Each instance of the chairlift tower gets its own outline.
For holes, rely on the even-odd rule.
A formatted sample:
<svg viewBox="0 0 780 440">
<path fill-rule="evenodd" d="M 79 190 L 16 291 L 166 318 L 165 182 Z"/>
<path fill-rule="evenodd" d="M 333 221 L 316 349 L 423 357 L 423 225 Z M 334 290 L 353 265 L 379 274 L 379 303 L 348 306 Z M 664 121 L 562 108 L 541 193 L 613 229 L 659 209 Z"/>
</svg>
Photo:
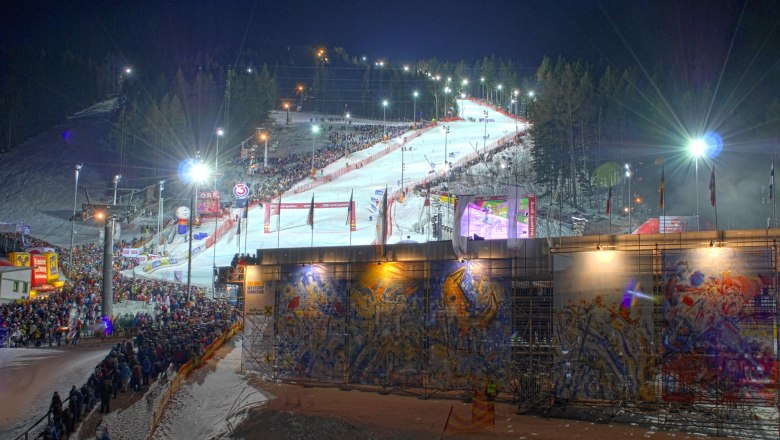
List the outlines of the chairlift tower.
<svg viewBox="0 0 780 440">
<path fill-rule="evenodd" d="M 106 318 L 111 319 L 112 315 L 113 297 L 112 269 L 113 265 L 113 223 L 118 220 L 129 222 L 136 216 L 137 208 L 133 205 L 98 204 L 88 203 L 82 205 L 82 211 L 74 216 L 72 220 L 86 220 L 92 218 L 103 221 L 104 225 L 103 276 L 103 287 L 101 297 L 101 315 Z"/>
</svg>

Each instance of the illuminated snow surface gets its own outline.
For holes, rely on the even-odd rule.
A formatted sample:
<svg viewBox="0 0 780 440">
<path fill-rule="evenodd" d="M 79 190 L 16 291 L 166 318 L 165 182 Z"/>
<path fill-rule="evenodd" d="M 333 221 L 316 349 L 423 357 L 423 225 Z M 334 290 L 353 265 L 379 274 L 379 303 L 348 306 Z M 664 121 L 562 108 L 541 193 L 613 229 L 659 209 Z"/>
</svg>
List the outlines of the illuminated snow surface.
<svg viewBox="0 0 780 440">
<path fill-rule="evenodd" d="M 356 231 L 350 233 L 346 208 L 315 209 L 313 229 L 307 223 L 308 209 L 282 210 L 279 230 L 276 215 L 271 218 L 271 233 L 263 233 L 264 212 L 262 207 L 254 206 L 249 210 L 248 221 L 243 221 L 241 234 L 236 227 L 218 240 L 215 256 L 213 248 L 209 248 L 192 259 L 192 284 L 211 287 L 211 276 L 214 259 L 217 266 L 228 266 L 236 253 L 254 254 L 255 250 L 264 249 L 331 246 L 370 245 L 376 238 L 376 214 L 370 211 L 371 197 L 378 197 L 375 191 L 387 188 L 390 193 L 400 188 L 402 151 L 398 148 L 389 154 L 310 190 L 293 195 L 283 195 L 282 203 L 310 203 L 313 195 L 315 202 L 348 202 L 353 189 L 356 203 Z M 484 149 L 483 137 L 486 129 L 488 136 L 488 145 L 495 140 L 515 133 L 516 123 L 514 119 L 467 100 L 458 100 L 463 106 L 464 120 L 448 123 L 447 150 L 448 161 L 453 162 Z M 407 142 L 403 155 L 405 188 L 410 189 L 418 182 L 429 176 L 432 163 L 439 173 L 444 161 L 445 133 L 441 128 L 436 127 Z M 407 239 L 418 242 L 429 241 L 428 233 L 416 233 L 413 225 L 421 220 L 424 197 L 411 195 L 402 203 L 393 203 L 390 211 L 392 218 L 392 235 L 386 240 L 391 244 Z M 322 171 L 326 175 L 390 147 L 399 140 L 401 136 L 337 160 Z M 180 272 L 183 280 L 187 278 L 187 263 L 176 266 L 161 268 L 148 275 L 139 266 L 135 275 L 174 281 L 174 273 Z M 189 245 L 182 236 L 177 236 L 174 242 L 166 247 L 171 256 L 187 257 Z M 193 231 L 211 233 L 215 230 L 213 221 L 208 221 Z M 488 124 L 479 121 L 488 110 Z M 193 247 L 203 244 L 206 240 L 194 240 Z M 308 184 L 312 179 L 305 179 L 300 185 Z M 522 122 L 518 122 L 520 131 L 525 127 Z"/>
</svg>

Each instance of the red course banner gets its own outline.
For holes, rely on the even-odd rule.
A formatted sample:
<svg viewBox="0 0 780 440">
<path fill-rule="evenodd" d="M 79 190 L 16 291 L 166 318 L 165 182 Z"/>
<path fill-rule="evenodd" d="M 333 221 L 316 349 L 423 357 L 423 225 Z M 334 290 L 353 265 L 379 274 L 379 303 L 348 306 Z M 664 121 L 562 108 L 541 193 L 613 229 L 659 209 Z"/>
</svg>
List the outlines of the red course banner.
<svg viewBox="0 0 780 440">
<path fill-rule="evenodd" d="M 276 203 L 270 202 L 264 204 L 264 233 L 268 234 L 271 233 L 270 221 L 272 215 L 279 215 L 280 209 L 309 209 L 312 203 Z M 314 202 L 314 209 L 333 208 L 347 208 L 351 202 L 346 201 L 344 202 Z M 356 230 L 356 202 L 352 201 L 352 208 L 349 213 L 350 219 L 349 223 L 351 232 Z"/>
</svg>

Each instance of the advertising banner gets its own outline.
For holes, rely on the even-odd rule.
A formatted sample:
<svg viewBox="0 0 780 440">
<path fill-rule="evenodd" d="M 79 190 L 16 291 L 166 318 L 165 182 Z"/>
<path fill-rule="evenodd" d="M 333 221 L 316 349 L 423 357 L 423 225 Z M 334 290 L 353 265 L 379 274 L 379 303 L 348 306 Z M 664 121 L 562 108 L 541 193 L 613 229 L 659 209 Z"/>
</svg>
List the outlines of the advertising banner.
<svg viewBox="0 0 780 440">
<path fill-rule="evenodd" d="M 46 257 L 40 254 L 32 254 L 31 257 L 32 265 L 33 269 L 32 274 L 32 286 L 34 287 L 43 285 L 47 283 L 48 279 L 48 275 Z"/>
<path fill-rule="evenodd" d="M 199 192 L 198 199 L 198 210 L 200 213 L 215 214 L 219 213 L 220 209 L 220 195 L 219 191 L 203 191 Z"/>
</svg>

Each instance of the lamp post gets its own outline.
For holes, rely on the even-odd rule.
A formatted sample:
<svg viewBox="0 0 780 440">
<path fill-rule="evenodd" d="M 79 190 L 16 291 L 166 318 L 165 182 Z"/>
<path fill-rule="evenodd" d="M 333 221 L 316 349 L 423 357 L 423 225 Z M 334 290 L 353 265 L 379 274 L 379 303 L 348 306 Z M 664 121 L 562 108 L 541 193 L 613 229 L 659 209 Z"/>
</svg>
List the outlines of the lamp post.
<svg viewBox="0 0 780 440">
<path fill-rule="evenodd" d="M 501 107 L 502 105 L 502 97 L 501 93 L 502 91 L 502 84 L 498 84 L 497 87 L 497 99 L 498 107 Z"/>
<path fill-rule="evenodd" d="M 159 242 L 163 236 L 164 222 L 163 205 L 164 207 L 163 196 L 163 192 L 165 180 L 160 180 L 159 183 L 158 213 L 158 228 L 157 226 L 158 241 L 156 244 L 158 247 L 157 249 L 159 250 Z M 165 252 L 165 248 L 163 254 L 163 256 Z"/>
<path fill-rule="evenodd" d="M 345 125 L 345 133 L 344 152 L 344 156 L 345 158 L 349 156 L 349 152 L 348 148 L 350 143 L 346 141 L 346 132 L 347 128 L 349 125 L 349 121 L 351 117 L 351 115 L 348 111 L 345 116 L 346 120 Z"/>
<path fill-rule="evenodd" d="M 462 89 L 460 111 L 461 117 L 465 116 L 464 115 L 463 103 L 464 103 L 468 93 L 467 87 L 469 82 L 468 79 L 463 79 L 462 82 Z"/>
<path fill-rule="evenodd" d="M 447 85 L 444 89 L 444 93 L 445 115 L 445 119 L 448 115 L 448 100 L 447 96 L 448 94 L 451 90 Z"/>
<path fill-rule="evenodd" d="M 690 142 L 689 147 L 689 151 L 694 158 L 695 168 L 696 194 L 696 212 L 697 230 L 700 230 L 700 223 L 699 216 L 700 218 L 699 203 L 699 189 L 698 166 L 698 161 L 699 157 L 703 155 L 707 147 L 705 142 L 701 139 L 697 139 Z"/>
<path fill-rule="evenodd" d="M 315 124 L 316 125 L 312 125 L 312 143 L 311 166 L 311 173 L 313 179 L 316 175 L 314 156 L 315 152 L 315 137 L 319 131 L 319 126 Z"/>
<path fill-rule="evenodd" d="M 288 125 L 290 124 L 289 107 L 290 106 L 288 102 L 286 102 L 285 101 L 284 106 L 286 110 L 286 125 Z"/>
<path fill-rule="evenodd" d="M 403 143 L 401 146 L 402 150 L 402 156 L 401 177 L 400 183 L 401 195 L 401 202 L 403 202 L 404 196 L 405 198 L 404 186 L 404 177 L 405 165 L 404 154 L 406 147 Z"/>
<path fill-rule="evenodd" d="M 113 195 L 113 205 L 117 205 L 117 193 L 118 185 L 120 181 L 122 176 L 118 174 L 114 176 L 113 182 L 114 186 Z M 115 226 L 115 220 L 112 215 L 110 223 L 111 231 L 110 238 L 108 234 L 104 236 L 104 240 L 110 240 L 111 252 L 113 252 L 113 233 Z"/>
<path fill-rule="evenodd" d="M 514 107 L 515 131 L 515 140 L 516 140 L 518 133 L 517 109 L 518 105 L 518 100 L 519 90 L 515 89 L 513 92 L 514 97 L 512 103 L 513 101 Z"/>
<path fill-rule="evenodd" d="M 214 272 L 216 272 L 216 244 L 218 229 L 218 220 L 221 215 L 221 210 L 219 206 L 217 206 L 217 214 L 214 219 L 214 234 L 212 248 L 213 246 L 213 262 L 212 285 L 212 299 L 214 295 Z M 219 139 L 224 135 L 224 131 L 222 128 L 218 128 L 216 132 L 216 152 L 215 156 L 214 179 L 214 191 L 217 192 L 218 188 L 218 169 L 219 147 Z M 161 183 L 165 181 L 161 181 Z"/>
<path fill-rule="evenodd" d="M 383 141 L 387 140 L 386 139 L 386 110 L 388 105 L 388 101 L 386 99 L 382 101 L 383 111 Z"/>
<path fill-rule="evenodd" d="M 74 193 L 73 216 L 71 219 L 71 235 L 70 244 L 69 261 L 68 268 L 69 272 L 68 276 L 72 278 L 72 274 L 73 268 L 72 269 L 73 253 L 74 242 L 75 226 L 75 217 L 77 209 L 77 200 L 78 186 L 79 174 L 83 164 L 75 164 L 75 180 Z"/>
<path fill-rule="evenodd" d="M 113 182 L 114 186 L 113 195 L 113 204 L 116 205 L 117 201 L 117 188 L 122 176 L 118 174 L 114 176 Z"/>
<path fill-rule="evenodd" d="M 446 172 L 448 153 L 447 155 L 448 143 L 448 139 L 449 129 L 450 129 L 449 125 L 447 125 L 442 127 L 445 135 L 445 139 L 444 160 L 445 170 Z"/>
<path fill-rule="evenodd" d="M 435 102 L 435 118 L 438 124 L 439 117 L 438 114 L 439 105 L 438 107 L 438 93 L 439 92 L 435 91 L 432 93 L 434 94 Z"/>
<path fill-rule="evenodd" d="M 418 95 L 418 91 L 414 91 L 413 94 L 413 124 L 416 124 L 416 101 L 419 94 Z"/>
<path fill-rule="evenodd" d="M 192 262 L 193 218 L 196 209 L 195 200 L 198 188 L 198 183 L 204 182 L 208 177 L 208 168 L 201 161 L 198 153 L 196 159 L 191 162 L 188 172 L 189 181 L 193 184 L 192 189 L 188 229 L 188 262 L 187 289 L 186 294 L 187 300 L 189 303 L 191 296 Z"/>
<path fill-rule="evenodd" d="M 265 141 L 264 142 L 264 170 L 267 168 L 268 164 L 268 136 L 265 132 L 260 135 L 261 140 Z"/>
<path fill-rule="evenodd" d="M 484 100 L 485 98 L 485 79 L 484 77 L 480 77 L 481 89 L 482 93 L 481 94 L 482 99 Z"/>
<path fill-rule="evenodd" d="M 631 224 L 632 216 L 631 218 L 632 204 L 633 198 L 631 190 L 631 182 L 632 178 L 631 168 L 629 163 L 624 163 L 625 176 L 628 181 L 628 233 L 631 234 Z"/>
<path fill-rule="evenodd" d="M 300 97 L 300 103 L 299 108 L 302 110 L 303 93 L 304 89 L 303 85 L 298 85 L 297 89 L 299 93 Z"/>
<path fill-rule="evenodd" d="M 219 148 L 219 139 L 224 135 L 224 131 L 222 128 L 218 128 L 216 132 L 216 149 L 215 156 L 214 179 L 214 190 L 217 191 L 218 168 Z"/>
<path fill-rule="evenodd" d="M 487 125 L 488 113 L 485 109 L 485 111 L 483 111 L 484 119 L 484 129 L 483 140 L 485 152 L 486 152 L 487 138 L 488 140 L 487 133 Z"/>
</svg>

